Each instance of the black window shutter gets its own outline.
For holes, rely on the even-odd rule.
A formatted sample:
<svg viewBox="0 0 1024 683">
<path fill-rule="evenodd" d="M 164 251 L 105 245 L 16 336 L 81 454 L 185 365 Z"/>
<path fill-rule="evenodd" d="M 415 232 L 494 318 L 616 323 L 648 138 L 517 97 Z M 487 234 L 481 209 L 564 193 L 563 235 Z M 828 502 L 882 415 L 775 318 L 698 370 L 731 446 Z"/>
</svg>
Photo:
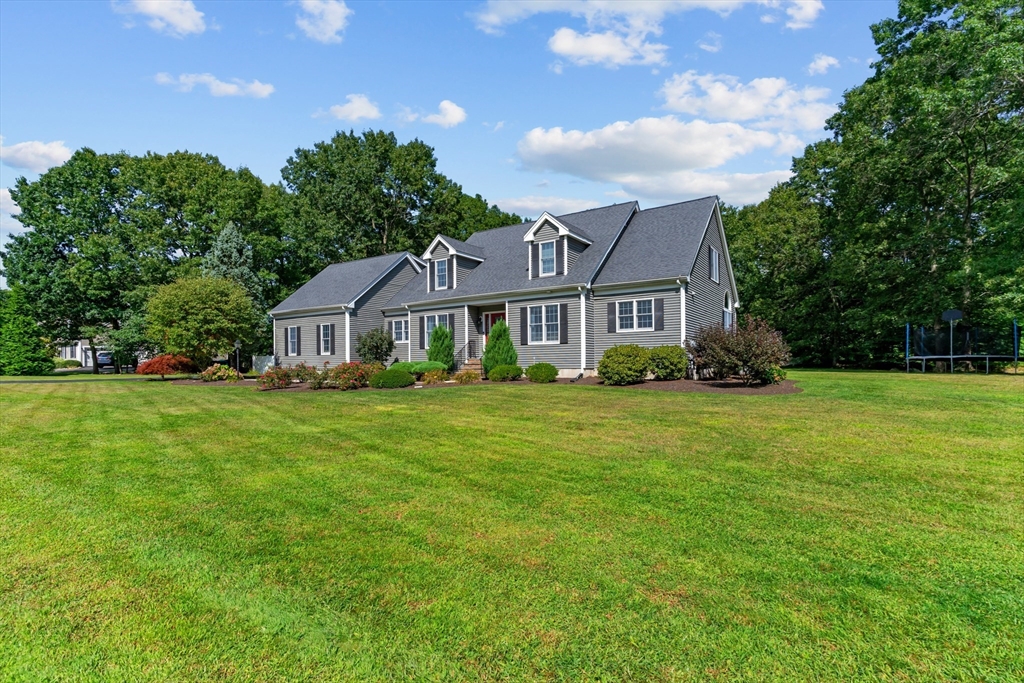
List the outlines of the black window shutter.
<svg viewBox="0 0 1024 683">
<path fill-rule="evenodd" d="M 616 333 L 616 306 L 615 302 L 608 302 L 607 307 L 607 329 L 608 333 Z"/>
<path fill-rule="evenodd" d="M 419 316 L 419 349 L 425 349 L 425 320 L 424 316 Z"/>
<path fill-rule="evenodd" d="M 290 355 L 289 350 L 288 342 L 289 338 L 289 328 L 287 325 L 283 327 L 283 335 L 284 339 L 283 348 L 283 353 L 280 355 L 286 356 Z"/>
<path fill-rule="evenodd" d="M 336 354 L 336 328 L 335 324 L 330 324 L 330 347 L 329 352 L 332 356 Z"/>
<path fill-rule="evenodd" d="M 434 291 L 435 281 L 436 283 L 435 276 L 436 266 L 435 262 L 431 260 L 428 266 L 428 292 Z"/>
<path fill-rule="evenodd" d="M 528 345 L 528 307 L 520 307 L 520 327 L 521 345 L 524 347 Z"/>
<path fill-rule="evenodd" d="M 531 243 L 530 247 L 531 253 L 531 278 L 537 278 L 539 271 L 539 245 L 536 243 Z"/>
<path fill-rule="evenodd" d="M 654 309 L 654 327 L 655 331 L 664 331 L 664 298 L 656 298 L 653 303 Z"/>
<path fill-rule="evenodd" d="M 322 351 L 322 325 L 318 324 L 316 327 L 316 352 L 318 356 Z"/>
<path fill-rule="evenodd" d="M 388 321 L 387 328 L 388 333 L 394 338 L 394 321 Z"/>
<path fill-rule="evenodd" d="M 452 336 L 453 343 L 457 349 L 457 345 L 456 338 L 457 340 L 455 324 L 456 316 L 455 314 L 448 314 L 448 326 L 451 332 Z"/>
<path fill-rule="evenodd" d="M 560 337 L 559 344 L 568 344 L 568 303 L 561 303 L 559 306 L 559 331 Z"/>
<path fill-rule="evenodd" d="M 455 284 L 455 276 L 456 260 L 455 256 L 449 256 L 448 273 L 448 289 L 454 288 Z"/>
<path fill-rule="evenodd" d="M 565 242 L 565 238 L 559 238 L 556 242 L 556 275 L 564 275 Z"/>
<path fill-rule="evenodd" d="M 296 334 L 297 342 L 296 351 L 296 355 L 301 355 L 301 326 L 296 326 Z"/>
</svg>

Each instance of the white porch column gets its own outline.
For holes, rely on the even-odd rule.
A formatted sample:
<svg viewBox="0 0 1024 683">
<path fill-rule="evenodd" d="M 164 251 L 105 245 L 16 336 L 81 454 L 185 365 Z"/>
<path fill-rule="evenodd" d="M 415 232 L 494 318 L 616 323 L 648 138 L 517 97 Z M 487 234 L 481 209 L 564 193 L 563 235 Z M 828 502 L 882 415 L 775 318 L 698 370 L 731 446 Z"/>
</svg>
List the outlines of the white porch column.
<svg viewBox="0 0 1024 683">
<path fill-rule="evenodd" d="M 681 317 L 681 340 L 680 345 L 685 348 L 686 334 L 686 284 L 681 284 L 680 289 Z"/>
<path fill-rule="evenodd" d="M 350 311 L 346 309 L 345 314 L 345 362 L 349 364 L 351 355 L 350 334 Z"/>
<path fill-rule="evenodd" d="M 585 372 L 587 355 L 586 350 L 587 339 L 586 336 L 586 312 L 585 308 L 586 298 L 586 291 L 582 290 L 580 294 L 580 299 L 581 313 L 580 311 L 581 325 L 580 335 L 581 341 L 581 372 Z"/>
</svg>

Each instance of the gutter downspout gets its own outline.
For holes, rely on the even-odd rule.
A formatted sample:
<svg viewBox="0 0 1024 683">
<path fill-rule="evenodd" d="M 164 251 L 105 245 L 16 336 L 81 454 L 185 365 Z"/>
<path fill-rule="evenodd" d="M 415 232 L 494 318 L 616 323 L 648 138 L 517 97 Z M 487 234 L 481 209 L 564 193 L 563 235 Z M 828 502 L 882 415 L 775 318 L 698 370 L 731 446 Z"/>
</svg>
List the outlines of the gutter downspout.
<svg viewBox="0 0 1024 683">
<path fill-rule="evenodd" d="M 681 320 L 681 331 L 680 346 L 685 349 L 686 335 L 686 287 L 681 278 L 676 281 L 680 288 Z"/>
</svg>

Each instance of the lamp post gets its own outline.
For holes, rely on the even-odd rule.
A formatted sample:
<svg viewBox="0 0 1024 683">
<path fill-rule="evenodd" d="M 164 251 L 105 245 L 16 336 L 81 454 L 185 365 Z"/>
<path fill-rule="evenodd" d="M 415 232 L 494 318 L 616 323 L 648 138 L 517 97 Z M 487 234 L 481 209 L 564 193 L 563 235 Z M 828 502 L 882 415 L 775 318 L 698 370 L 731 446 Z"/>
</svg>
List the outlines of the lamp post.
<svg viewBox="0 0 1024 683">
<path fill-rule="evenodd" d="M 235 340 L 234 345 L 235 352 L 236 356 L 236 364 L 235 368 L 237 372 L 241 373 L 240 366 L 240 350 L 241 344 L 240 340 Z"/>
</svg>

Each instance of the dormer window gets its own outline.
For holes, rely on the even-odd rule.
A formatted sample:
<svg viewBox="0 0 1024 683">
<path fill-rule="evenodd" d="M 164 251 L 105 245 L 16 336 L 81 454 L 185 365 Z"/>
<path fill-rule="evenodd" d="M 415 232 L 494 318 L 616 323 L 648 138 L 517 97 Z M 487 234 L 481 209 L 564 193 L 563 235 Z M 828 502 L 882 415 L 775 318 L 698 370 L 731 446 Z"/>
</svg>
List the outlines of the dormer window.
<svg viewBox="0 0 1024 683">
<path fill-rule="evenodd" d="M 435 261 L 435 289 L 448 289 L 448 276 L 447 269 L 448 263 L 447 259 L 443 259 Z"/>
<path fill-rule="evenodd" d="M 540 243 L 540 275 L 545 276 L 554 275 L 556 272 L 556 246 L 554 241 Z"/>
</svg>

